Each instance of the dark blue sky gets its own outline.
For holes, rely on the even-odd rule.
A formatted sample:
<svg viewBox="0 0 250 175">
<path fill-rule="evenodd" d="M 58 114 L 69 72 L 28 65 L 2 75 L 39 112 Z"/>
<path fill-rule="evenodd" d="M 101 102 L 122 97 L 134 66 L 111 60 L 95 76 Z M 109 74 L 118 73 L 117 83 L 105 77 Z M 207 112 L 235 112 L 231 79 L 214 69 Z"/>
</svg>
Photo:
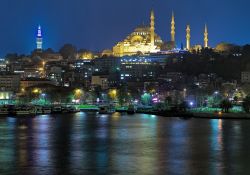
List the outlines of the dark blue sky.
<svg viewBox="0 0 250 175">
<path fill-rule="evenodd" d="M 138 25 L 144 22 L 149 23 L 150 8 L 154 7 L 156 18 L 156 32 L 165 40 L 170 38 L 170 29 L 171 11 L 174 10 L 176 17 L 176 36 L 177 44 L 185 43 L 185 27 L 188 22 L 191 26 L 192 44 L 203 43 L 203 33 L 205 21 L 208 24 L 210 45 L 214 46 L 218 43 L 222 41 L 238 44 L 243 44 L 250 43 L 250 12 L 249 8 L 250 4 L 250 0 L 0 0 L 0 55 L 3 56 L 9 52 L 28 53 L 35 48 L 35 36 L 37 25 L 41 24 L 44 36 L 44 48 L 52 47 L 56 50 L 60 48 L 64 43 L 71 43 L 75 45 L 79 48 L 84 48 L 94 50 L 101 50 L 106 48 L 110 48 L 118 41 L 123 39 Z"/>
</svg>

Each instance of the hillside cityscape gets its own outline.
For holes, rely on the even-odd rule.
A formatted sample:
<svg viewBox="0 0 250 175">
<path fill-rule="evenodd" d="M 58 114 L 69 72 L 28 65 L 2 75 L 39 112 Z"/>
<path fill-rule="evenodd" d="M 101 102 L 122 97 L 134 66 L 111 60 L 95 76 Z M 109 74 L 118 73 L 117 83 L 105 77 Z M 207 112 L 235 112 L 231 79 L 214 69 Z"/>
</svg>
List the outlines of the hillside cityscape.
<svg viewBox="0 0 250 175">
<path fill-rule="evenodd" d="M 72 44 L 65 44 L 57 52 L 51 48 L 43 49 L 43 36 L 42 27 L 38 25 L 37 36 L 35 40 L 37 47 L 30 55 L 19 55 L 15 53 L 8 53 L 5 58 L 1 59 L 0 68 L 1 73 L 0 80 L 0 99 L 2 105 L 13 104 L 23 104 L 48 105 L 59 104 L 98 105 L 111 104 L 117 107 L 125 107 L 131 104 L 142 107 L 145 106 L 164 110 L 179 106 L 185 103 L 187 108 L 195 108 L 201 110 L 210 110 L 219 111 L 218 108 L 228 106 L 232 111 L 241 112 L 245 111 L 249 112 L 249 104 L 247 95 L 250 93 L 250 63 L 249 59 L 250 53 L 250 45 L 240 46 L 228 43 L 219 43 L 215 48 L 209 47 L 209 31 L 208 24 L 204 25 L 204 45 L 190 45 L 192 33 L 191 26 L 187 24 L 186 33 L 186 44 L 178 48 L 175 43 L 175 17 L 173 12 L 169 25 L 171 28 L 170 41 L 163 41 L 160 36 L 155 33 L 155 17 L 153 9 L 150 14 L 150 21 L 149 25 L 140 25 L 129 35 L 122 41 L 117 43 L 112 49 L 108 49 L 97 53 L 85 49 L 77 48 Z"/>
<path fill-rule="evenodd" d="M 250 1 L 242 0 L 233 1 L 219 0 L 198 1 L 194 0 L 170 0 L 166 1 L 148 0 L 128 0 L 124 1 L 104 0 L 48 0 L 38 1 L 30 0 L 22 1 L 18 0 L 6 1 L 1 0 L 0 5 L 1 28 L 0 32 L 0 175 L 204 175 L 249 175 L 250 149 L 250 32 L 250 23 L 248 23 Z"/>
</svg>

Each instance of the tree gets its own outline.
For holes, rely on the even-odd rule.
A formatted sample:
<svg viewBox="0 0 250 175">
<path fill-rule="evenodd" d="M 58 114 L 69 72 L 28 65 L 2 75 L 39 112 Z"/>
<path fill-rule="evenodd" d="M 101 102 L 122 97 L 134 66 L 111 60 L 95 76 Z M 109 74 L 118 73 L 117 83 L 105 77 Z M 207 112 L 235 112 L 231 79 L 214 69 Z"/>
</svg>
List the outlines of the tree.
<svg viewBox="0 0 250 175">
<path fill-rule="evenodd" d="M 250 113 L 250 96 L 246 96 L 248 97 L 244 98 L 242 105 L 243 108 L 246 113 Z"/>
<path fill-rule="evenodd" d="M 16 60 L 19 59 L 19 57 L 17 53 L 9 53 L 4 57 L 10 62 L 18 61 Z"/>
<path fill-rule="evenodd" d="M 172 98 L 169 96 L 168 96 L 165 98 L 165 102 L 164 100 L 166 108 L 169 108 L 172 103 Z"/>
<path fill-rule="evenodd" d="M 233 106 L 231 102 L 229 100 L 225 99 L 223 101 L 222 99 L 220 106 L 225 113 L 228 113 L 229 111 Z"/>
<path fill-rule="evenodd" d="M 52 54 L 55 53 L 53 49 L 51 48 L 49 48 L 45 50 L 44 53 L 48 54 Z"/>
<path fill-rule="evenodd" d="M 128 102 L 130 97 L 130 93 L 128 93 L 127 88 L 125 86 L 121 86 L 118 91 L 118 99 L 119 105 L 123 106 L 126 102 Z"/>
<path fill-rule="evenodd" d="M 185 101 L 183 101 L 183 102 L 179 104 L 179 110 L 183 112 L 186 112 L 188 108 L 188 103 Z"/>
<path fill-rule="evenodd" d="M 143 105 L 148 105 L 146 106 L 150 105 L 152 97 L 151 96 L 149 93 L 144 93 L 141 97 L 141 101 Z"/>
<path fill-rule="evenodd" d="M 239 46 L 233 44 L 227 43 L 221 43 L 217 45 L 215 49 L 216 49 L 216 51 L 223 53 L 228 53 L 239 52 L 240 48 Z"/>
<path fill-rule="evenodd" d="M 110 89 L 108 93 L 109 98 L 113 101 L 117 100 L 117 93 L 118 93 L 117 89 Z"/>
<path fill-rule="evenodd" d="M 77 52 L 77 48 L 71 44 L 65 44 L 59 51 L 59 52 L 62 56 L 64 59 L 74 59 Z"/>
</svg>

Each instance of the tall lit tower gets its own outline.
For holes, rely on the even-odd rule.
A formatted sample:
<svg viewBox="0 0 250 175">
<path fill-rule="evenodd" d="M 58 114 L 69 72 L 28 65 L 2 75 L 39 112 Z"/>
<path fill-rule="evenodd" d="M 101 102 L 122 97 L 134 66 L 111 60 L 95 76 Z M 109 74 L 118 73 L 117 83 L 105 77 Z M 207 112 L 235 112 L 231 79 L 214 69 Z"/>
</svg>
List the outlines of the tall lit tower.
<svg viewBox="0 0 250 175">
<path fill-rule="evenodd" d="M 175 42 L 175 21 L 174 12 L 172 12 L 172 16 L 171 27 L 171 41 L 174 42 Z"/>
<path fill-rule="evenodd" d="M 36 38 L 37 50 L 42 50 L 42 45 L 43 43 L 42 32 L 40 24 L 38 27 L 37 34 Z"/>
<path fill-rule="evenodd" d="M 151 41 L 151 45 L 154 46 L 155 44 L 155 19 L 154 12 L 152 9 L 151 14 L 150 21 L 151 19 L 150 26 L 150 31 Z"/>
<path fill-rule="evenodd" d="M 190 46 L 191 32 L 190 25 L 187 25 L 186 32 L 186 49 L 189 50 L 190 50 Z"/>
<path fill-rule="evenodd" d="M 208 48 L 208 31 L 207 26 L 205 23 L 205 27 L 204 38 L 204 47 L 207 48 Z"/>
</svg>

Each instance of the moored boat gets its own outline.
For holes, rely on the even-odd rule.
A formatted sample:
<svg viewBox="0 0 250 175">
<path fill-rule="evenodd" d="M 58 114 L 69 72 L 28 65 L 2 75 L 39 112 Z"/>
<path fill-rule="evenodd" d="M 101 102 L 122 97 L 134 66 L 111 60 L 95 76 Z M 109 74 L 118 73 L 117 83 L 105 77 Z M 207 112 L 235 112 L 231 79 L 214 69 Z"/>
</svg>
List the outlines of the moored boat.
<svg viewBox="0 0 250 175">
<path fill-rule="evenodd" d="M 113 114 L 115 112 L 115 108 L 112 106 L 100 106 L 99 109 L 98 113 L 101 114 Z"/>
<path fill-rule="evenodd" d="M 24 106 L 17 106 L 16 108 L 15 106 L 14 112 L 15 110 L 15 115 L 18 116 L 24 116 L 35 115 L 36 113 L 36 111 L 34 107 Z"/>
<path fill-rule="evenodd" d="M 3 116 L 7 116 L 9 113 L 9 108 L 6 106 L 1 106 L 0 109 L 0 115 Z"/>
<path fill-rule="evenodd" d="M 52 109 L 52 113 L 62 113 L 62 106 L 53 106 Z"/>
<path fill-rule="evenodd" d="M 42 107 L 42 113 L 45 114 L 51 114 L 52 111 L 50 107 L 46 106 Z"/>
</svg>

